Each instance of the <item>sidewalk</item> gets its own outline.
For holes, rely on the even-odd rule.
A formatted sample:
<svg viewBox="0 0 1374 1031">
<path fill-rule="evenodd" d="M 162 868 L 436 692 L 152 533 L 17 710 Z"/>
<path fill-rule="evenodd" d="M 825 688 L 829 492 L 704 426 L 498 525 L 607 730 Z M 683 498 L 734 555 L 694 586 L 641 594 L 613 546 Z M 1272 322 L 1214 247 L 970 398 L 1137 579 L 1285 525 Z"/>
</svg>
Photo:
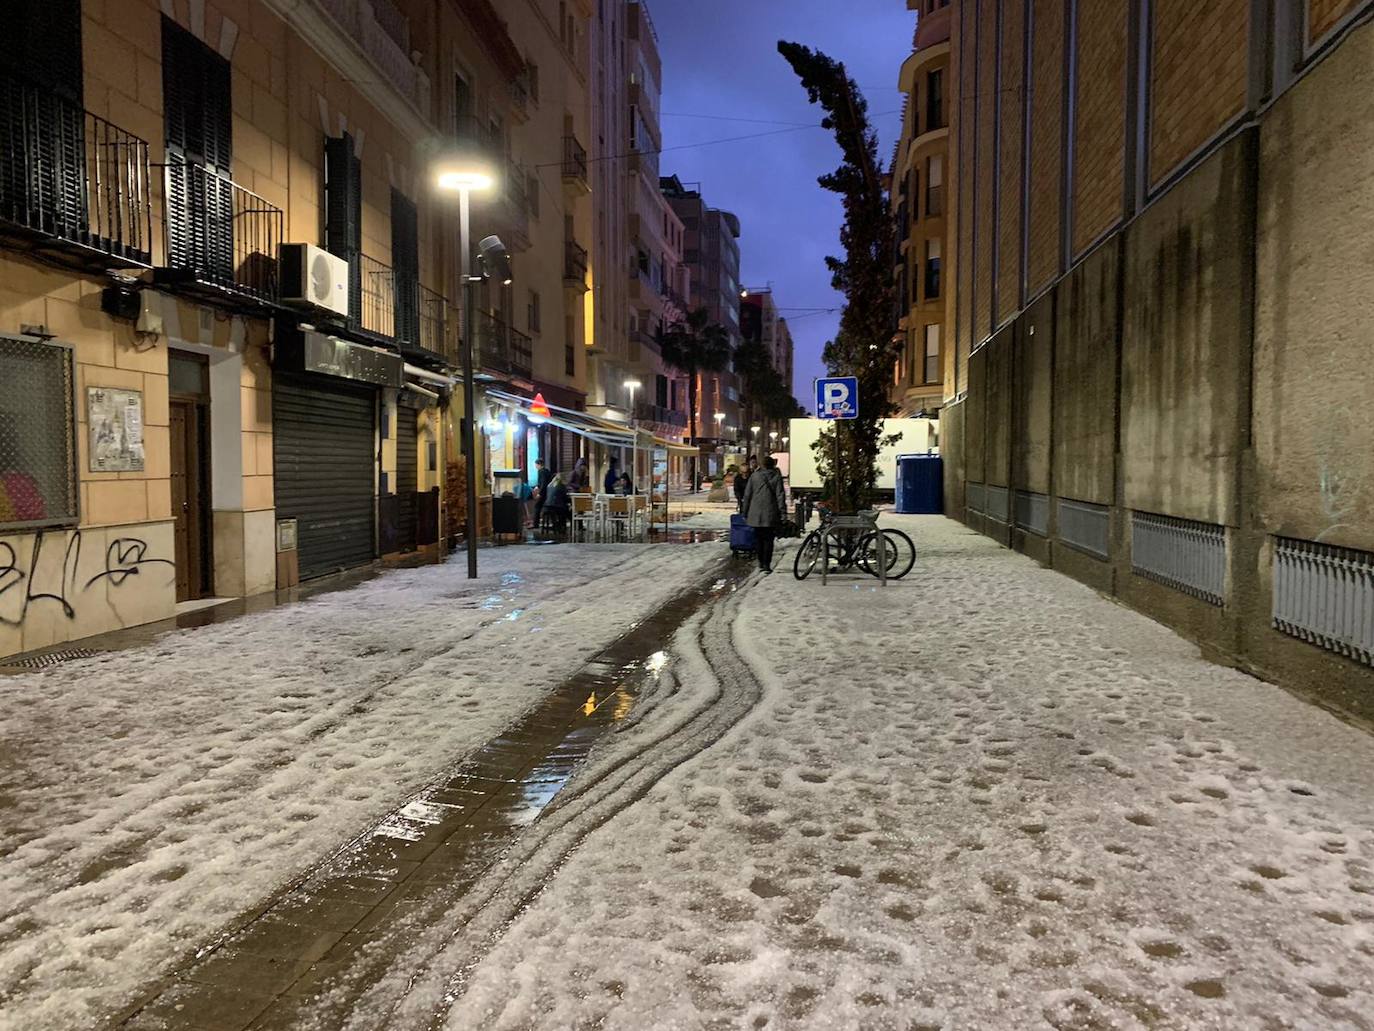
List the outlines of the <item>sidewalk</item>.
<svg viewBox="0 0 1374 1031">
<path fill-rule="evenodd" d="M 0 1015 L 0 1027 L 32 1029 L 95 1026 L 165 968 L 398 805 L 442 771 L 499 734 L 623 629 L 686 588 L 719 553 L 717 546 L 619 545 L 560 549 L 515 548 L 484 551 L 481 580 L 466 581 L 461 562 L 387 573 L 355 588 L 218 625 L 168 634 L 146 645 L 0 680 Z"/>
</svg>

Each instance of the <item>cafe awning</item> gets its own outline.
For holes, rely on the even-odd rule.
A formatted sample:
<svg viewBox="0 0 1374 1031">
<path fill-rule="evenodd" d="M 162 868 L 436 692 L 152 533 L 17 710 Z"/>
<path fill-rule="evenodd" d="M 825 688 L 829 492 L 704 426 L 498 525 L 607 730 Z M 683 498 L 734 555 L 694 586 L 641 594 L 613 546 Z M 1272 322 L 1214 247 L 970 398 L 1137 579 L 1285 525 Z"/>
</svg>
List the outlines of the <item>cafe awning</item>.
<svg viewBox="0 0 1374 1031">
<path fill-rule="evenodd" d="M 547 413 L 534 411 L 535 399 L 488 388 L 484 393 L 489 400 L 511 411 L 521 414 L 536 424 L 544 423 L 571 432 L 608 447 L 636 447 L 647 448 L 653 446 L 654 438 L 648 432 L 606 421 L 586 413 L 546 403 Z"/>
</svg>

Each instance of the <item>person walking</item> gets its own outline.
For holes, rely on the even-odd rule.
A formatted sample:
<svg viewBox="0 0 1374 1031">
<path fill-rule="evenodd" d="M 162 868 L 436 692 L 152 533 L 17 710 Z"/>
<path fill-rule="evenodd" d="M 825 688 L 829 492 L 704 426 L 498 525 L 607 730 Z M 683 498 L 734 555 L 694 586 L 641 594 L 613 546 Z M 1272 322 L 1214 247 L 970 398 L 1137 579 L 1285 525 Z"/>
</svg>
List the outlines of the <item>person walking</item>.
<svg viewBox="0 0 1374 1031">
<path fill-rule="evenodd" d="M 748 463 L 742 463 L 735 470 L 733 485 L 733 490 L 737 504 L 737 512 L 744 514 L 744 495 L 748 478 L 750 474 Z"/>
<path fill-rule="evenodd" d="M 771 573 L 775 539 L 778 528 L 783 520 L 786 510 L 783 480 L 775 459 L 766 455 L 763 460 L 763 468 L 749 475 L 743 497 L 743 509 L 747 523 L 754 529 L 759 567 L 764 573 Z"/>
</svg>

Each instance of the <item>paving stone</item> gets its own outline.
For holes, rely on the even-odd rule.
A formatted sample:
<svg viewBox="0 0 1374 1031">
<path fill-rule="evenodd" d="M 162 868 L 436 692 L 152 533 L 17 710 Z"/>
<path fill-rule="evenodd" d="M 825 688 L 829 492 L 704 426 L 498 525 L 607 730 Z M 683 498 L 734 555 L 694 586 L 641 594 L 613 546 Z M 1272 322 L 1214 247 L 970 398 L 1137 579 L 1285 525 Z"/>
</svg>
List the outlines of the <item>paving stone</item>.
<svg viewBox="0 0 1374 1031">
<path fill-rule="evenodd" d="M 202 984 L 188 981 L 172 985 L 123 1026 L 132 1031 L 242 1031 L 273 1002 L 271 994 L 257 994 L 235 987 Z"/>
<path fill-rule="evenodd" d="M 342 937 L 344 932 L 292 923 L 272 912 L 256 921 L 225 944 L 229 947 L 262 955 L 297 959 L 303 962 L 312 962 L 321 957 Z"/>
</svg>

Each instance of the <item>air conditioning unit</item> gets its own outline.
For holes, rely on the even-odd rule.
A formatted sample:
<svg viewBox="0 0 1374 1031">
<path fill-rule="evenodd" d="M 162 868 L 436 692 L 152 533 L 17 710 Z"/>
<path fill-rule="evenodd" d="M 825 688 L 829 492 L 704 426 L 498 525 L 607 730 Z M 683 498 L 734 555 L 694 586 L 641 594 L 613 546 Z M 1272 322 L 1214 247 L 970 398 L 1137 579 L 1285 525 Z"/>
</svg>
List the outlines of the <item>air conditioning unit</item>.
<svg viewBox="0 0 1374 1031">
<path fill-rule="evenodd" d="M 349 315 L 349 266 L 347 260 L 310 244 L 300 243 L 280 244 L 279 264 L 281 277 L 281 300 L 286 303 L 326 310 L 344 316 Z"/>
</svg>

